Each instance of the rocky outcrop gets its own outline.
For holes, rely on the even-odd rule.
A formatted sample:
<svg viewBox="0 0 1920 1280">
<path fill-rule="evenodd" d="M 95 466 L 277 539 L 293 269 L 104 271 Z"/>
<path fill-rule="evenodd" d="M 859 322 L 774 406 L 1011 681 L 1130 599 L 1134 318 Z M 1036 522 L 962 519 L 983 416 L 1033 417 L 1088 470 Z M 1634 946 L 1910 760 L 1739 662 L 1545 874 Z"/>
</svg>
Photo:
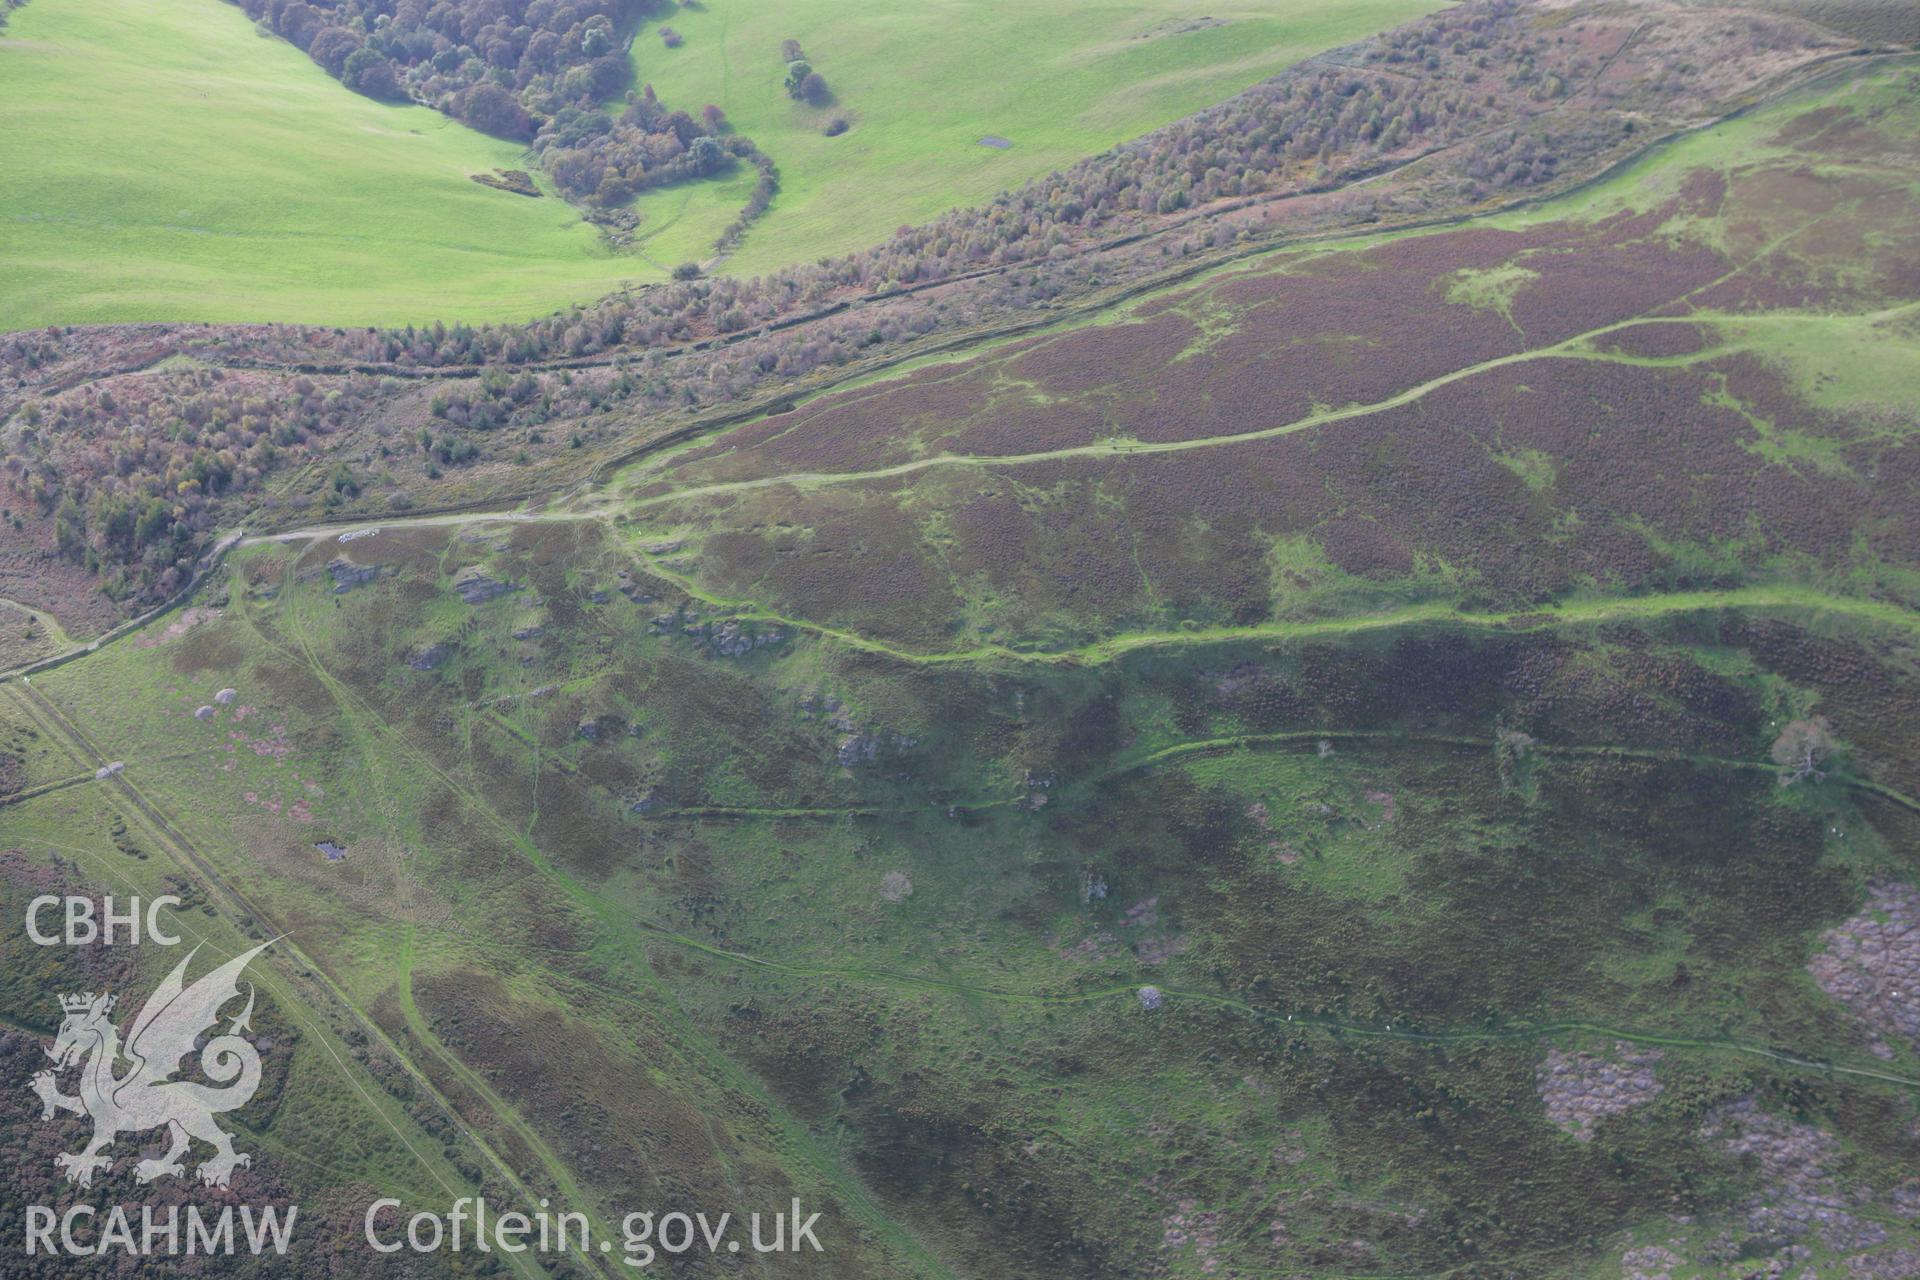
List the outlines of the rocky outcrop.
<svg viewBox="0 0 1920 1280">
<path fill-rule="evenodd" d="M 445 642 L 439 642 L 417 650 L 407 659 L 407 665 L 412 669 L 420 671 L 431 671 L 445 664 L 456 652 L 455 645 Z"/>
<path fill-rule="evenodd" d="M 843 766 L 850 768 L 875 765 L 906 755 L 918 743 L 916 738 L 883 729 L 874 729 L 865 732 L 851 733 L 842 738 L 836 752 L 837 761 Z"/>
<path fill-rule="evenodd" d="M 457 573 L 453 582 L 453 587 L 467 605 L 478 605 L 505 595 L 519 591 L 523 588 L 518 584 L 494 578 L 478 565 L 465 567 Z"/>
<path fill-rule="evenodd" d="M 709 651 L 720 657 L 737 657 L 763 647 L 783 643 L 785 634 L 776 628 L 762 629 L 735 619 L 730 619 L 706 624 L 702 636 Z"/>
<path fill-rule="evenodd" d="M 650 629 L 659 634 L 679 634 L 701 645 L 711 654 L 722 657 L 738 657 L 759 649 L 784 643 L 786 637 L 780 628 L 748 622 L 735 618 L 704 620 L 696 609 L 685 607 L 675 612 L 658 615 L 650 620 Z"/>
<path fill-rule="evenodd" d="M 379 566 L 361 565 L 342 555 L 334 557 L 325 567 L 335 584 L 335 594 L 343 594 L 358 586 L 372 582 L 379 575 Z"/>
<path fill-rule="evenodd" d="M 582 740 L 595 742 L 618 734 L 626 728 L 626 722 L 624 718 L 612 713 L 603 712 L 595 715 L 582 717 L 577 723 L 576 736 Z"/>
</svg>

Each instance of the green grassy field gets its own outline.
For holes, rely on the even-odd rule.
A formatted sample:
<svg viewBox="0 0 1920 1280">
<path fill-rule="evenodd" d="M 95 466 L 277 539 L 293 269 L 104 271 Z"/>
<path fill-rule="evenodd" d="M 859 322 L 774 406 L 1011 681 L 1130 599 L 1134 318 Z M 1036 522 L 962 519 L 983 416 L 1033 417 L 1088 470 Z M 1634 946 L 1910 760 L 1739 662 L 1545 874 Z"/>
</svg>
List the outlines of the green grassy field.
<svg viewBox="0 0 1920 1280">
<path fill-rule="evenodd" d="M 771 210 L 727 263 L 729 271 L 750 274 L 878 242 L 899 226 L 976 202 L 1230 96 L 1317 52 L 1357 40 L 1442 6 L 1430 0 L 1243 0 L 1225 7 L 1206 0 L 1113 0 L 1069 6 L 1012 6 L 957 0 L 898 6 L 862 0 L 747 0 L 674 13 L 669 22 L 686 43 L 667 50 L 650 27 L 633 44 L 637 80 L 652 83 L 664 101 L 693 110 L 712 102 L 780 165 L 782 189 Z M 781 43 L 795 38 L 836 95 L 834 102 L 815 108 L 792 100 L 782 87 Z M 848 132 L 829 139 L 822 130 L 837 115 L 850 123 Z M 1005 149 L 980 144 L 987 135 L 1009 141 Z"/>
<path fill-rule="evenodd" d="M 674 263 L 705 258 L 748 194 L 750 172 L 642 197 L 636 251 L 615 253 L 560 199 L 529 200 L 471 183 L 470 174 L 526 164 L 520 148 L 469 130 L 424 107 L 383 105 L 347 92 L 287 43 L 257 35 L 239 10 L 218 0 L 153 5 L 134 0 L 35 0 L 12 15 L 0 39 L 0 104 L 11 126 L 0 138 L 0 166 L 10 179 L 0 197 L 0 327 L 149 320 L 271 321 L 349 324 L 523 319 L 630 284 L 659 280 Z M 1199 0 L 1083 6 L 1076 14 L 983 15 L 949 3 L 835 24 L 832 5 L 812 0 L 784 11 L 684 10 L 672 19 L 688 44 L 668 52 L 649 28 L 635 43 L 639 77 L 688 110 L 716 101 L 781 164 L 783 193 L 729 267 L 751 273 L 878 241 L 899 225 L 978 200 L 1220 99 L 1318 50 L 1361 37 L 1434 7 L 1433 0 L 1259 0 L 1192 31 Z M 800 37 L 842 98 L 821 110 L 795 105 L 780 88 L 779 42 Z M 834 114 L 848 115 L 851 132 L 829 140 L 820 128 Z M 976 143 L 986 133 L 1012 140 L 1004 151 Z"/>
<path fill-rule="evenodd" d="M 655 261 L 674 262 L 711 240 L 739 200 L 733 194 L 673 192 L 658 195 L 663 239 L 683 231 L 689 242 L 661 247 L 664 258 L 610 252 L 570 206 L 552 197 L 534 200 L 482 187 L 468 175 L 523 164 L 520 147 L 480 135 L 424 107 L 382 105 L 348 92 L 290 45 L 257 35 L 241 11 L 218 0 L 36 0 L 13 14 L 0 37 L 0 170 L 7 175 L 0 206 L 0 327 L 138 320 L 377 322 L 529 317 L 632 281 L 662 278 Z"/>
</svg>

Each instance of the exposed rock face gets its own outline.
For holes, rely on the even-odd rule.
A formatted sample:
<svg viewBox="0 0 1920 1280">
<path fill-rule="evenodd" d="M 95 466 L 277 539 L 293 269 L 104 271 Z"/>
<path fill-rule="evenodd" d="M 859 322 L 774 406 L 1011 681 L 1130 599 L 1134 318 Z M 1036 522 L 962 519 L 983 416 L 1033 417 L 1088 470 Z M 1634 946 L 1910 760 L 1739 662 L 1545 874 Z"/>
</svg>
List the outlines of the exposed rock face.
<svg viewBox="0 0 1920 1280">
<path fill-rule="evenodd" d="M 422 671 L 434 670 L 451 658 L 455 652 L 455 646 L 449 643 L 443 642 L 424 647 L 409 657 L 407 665 L 412 669 Z"/>
<path fill-rule="evenodd" d="M 817 713 L 822 715 L 833 725 L 844 730 L 851 731 L 853 727 L 853 720 L 845 714 L 842 702 L 839 696 L 810 691 L 800 701 L 800 714 L 803 719 L 810 718 Z"/>
<path fill-rule="evenodd" d="M 1654 1100 L 1665 1088 L 1655 1077 L 1654 1066 L 1663 1056 L 1657 1048 L 1636 1052 L 1630 1043 L 1617 1042 L 1612 1056 L 1604 1057 L 1582 1051 L 1566 1052 L 1551 1047 L 1537 1071 L 1537 1091 L 1551 1120 L 1581 1141 L 1591 1141 L 1595 1124 L 1605 1116 L 1622 1113 Z"/>
<path fill-rule="evenodd" d="M 477 605 L 523 589 L 519 584 L 498 580 L 486 573 L 479 565 L 465 567 L 457 573 L 454 579 L 454 588 L 464 602 L 470 605 Z"/>
<path fill-rule="evenodd" d="M 758 649 L 783 643 L 786 637 L 780 628 L 729 618 L 705 621 L 698 610 L 690 605 L 683 605 L 675 611 L 658 615 L 650 619 L 649 626 L 654 633 L 665 635 L 677 633 L 703 646 L 713 655 L 725 657 L 738 657 Z M 638 602 L 649 601 L 653 598 L 642 594 L 631 597 Z"/>
<path fill-rule="evenodd" d="M 1845 1005 L 1875 1032 L 1874 1053 L 1891 1058 L 1893 1049 L 1878 1037 L 1894 1036 L 1920 1050 L 1920 888 L 1884 879 L 1871 885 L 1869 902 L 1861 912 L 1825 934 L 1825 949 L 1810 962 L 1809 969 L 1822 989 Z"/>
<path fill-rule="evenodd" d="M 626 721 L 620 716 L 610 713 L 601 713 L 595 715 L 582 717 L 577 725 L 576 732 L 578 737 L 587 741 L 599 741 L 604 737 L 616 735 L 625 729 Z"/>
<path fill-rule="evenodd" d="M 838 763 L 849 768 L 873 765 L 888 759 L 902 757 L 917 744 L 917 738 L 881 729 L 874 729 L 865 732 L 849 734 L 841 740 L 836 753 Z"/>
<path fill-rule="evenodd" d="M 335 584 L 335 594 L 343 594 L 356 587 L 373 581 L 379 575 L 379 566 L 363 566 L 342 555 L 334 557 L 325 567 Z"/>
<path fill-rule="evenodd" d="M 705 624 L 703 630 L 705 642 L 710 651 L 722 657 L 737 657 L 762 647 L 783 643 L 784 634 L 777 628 L 760 629 L 743 623 L 736 619 L 727 620 Z"/>
</svg>

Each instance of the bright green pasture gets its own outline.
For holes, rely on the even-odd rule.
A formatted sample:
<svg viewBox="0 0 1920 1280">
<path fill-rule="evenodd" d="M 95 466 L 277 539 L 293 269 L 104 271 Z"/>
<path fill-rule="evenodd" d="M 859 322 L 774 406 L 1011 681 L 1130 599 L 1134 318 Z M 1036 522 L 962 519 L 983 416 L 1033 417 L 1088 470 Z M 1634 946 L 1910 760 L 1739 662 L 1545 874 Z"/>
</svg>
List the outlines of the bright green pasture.
<svg viewBox="0 0 1920 1280">
<path fill-rule="evenodd" d="M 285 42 L 257 34 L 238 8 L 218 0 L 34 0 L 10 16 L 0 47 L 0 329 L 137 320 L 288 321 L 346 324 L 526 318 L 633 283 L 659 280 L 674 263 L 705 258 L 750 189 L 751 173 L 644 196 L 636 249 L 616 253 L 560 199 L 527 199 L 472 183 L 470 174 L 528 165 L 520 147 L 469 130 L 424 107 L 378 104 L 347 91 Z M 1016 7 L 954 2 L 885 7 L 868 0 L 803 0 L 682 10 L 670 19 L 688 40 L 669 53 L 649 27 L 635 43 L 639 73 L 677 107 L 717 102 L 781 164 L 783 193 L 730 268 L 757 271 L 875 242 L 898 226 L 992 194 L 1222 98 L 1317 50 L 1360 37 L 1435 6 L 1432 0 L 1250 0 L 1224 11 L 1189 0 Z M 830 109 L 797 107 L 781 90 L 780 40 L 800 37 L 843 98 Z M 819 127 L 836 112 L 854 122 L 848 134 L 828 140 Z M 990 132 L 1013 141 L 1005 151 L 977 145 Z"/>
<path fill-rule="evenodd" d="M 132 320 L 291 321 L 355 323 L 526 318 L 663 272 L 643 255 L 611 253 L 572 207 L 555 198 L 530 199 L 480 186 L 469 175 L 524 164 L 521 148 L 474 132 L 425 107 L 383 105 L 349 92 L 285 41 L 259 36 L 238 7 L 215 0 L 34 0 L 10 16 L 0 40 L 0 328 Z M 713 199 L 705 212 L 714 228 L 689 236 L 689 248 L 710 239 L 738 201 Z M 700 221 L 691 211 L 675 227 Z"/>
<path fill-rule="evenodd" d="M 780 165 L 782 189 L 774 205 L 727 266 L 746 275 L 878 242 L 900 226 L 974 203 L 1223 99 L 1313 54 L 1386 29 L 1442 6 L 1431 0 L 1120 0 L 1014 5 L 997 0 L 716 0 L 700 9 L 684 8 L 664 19 L 685 41 L 669 51 L 650 25 L 632 45 L 637 80 L 653 84 L 662 100 L 692 111 L 712 102 Z M 795 38 L 836 96 L 818 109 L 794 101 L 784 92 L 781 44 Z M 829 139 L 822 130 L 836 115 L 847 118 L 849 131 Z M 1003 149 L 980 144 L 989 135 L 1012 143 Z"/>
</svg>

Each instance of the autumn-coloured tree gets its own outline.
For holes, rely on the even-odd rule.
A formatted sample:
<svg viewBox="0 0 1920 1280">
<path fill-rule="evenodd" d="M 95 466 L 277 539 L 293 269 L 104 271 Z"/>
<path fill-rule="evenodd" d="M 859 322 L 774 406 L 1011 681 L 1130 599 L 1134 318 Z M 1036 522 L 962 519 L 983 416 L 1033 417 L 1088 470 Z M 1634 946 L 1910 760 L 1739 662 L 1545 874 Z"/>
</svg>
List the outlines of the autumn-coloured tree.
<svg viewBox="0 0 1920 1280">
<path fill-rule="evenodd" d="M 1814 716 L 1790 722 L 1774 741 L 1770 753 L 1772 761 L 1781 768 L 1780 779 L 1783 786 L 1804 781 L 1820 782 L 1826 778 L 1828 765 L 1839 749 L 1829 722 L 1824 716 Z"/>
</svg>

